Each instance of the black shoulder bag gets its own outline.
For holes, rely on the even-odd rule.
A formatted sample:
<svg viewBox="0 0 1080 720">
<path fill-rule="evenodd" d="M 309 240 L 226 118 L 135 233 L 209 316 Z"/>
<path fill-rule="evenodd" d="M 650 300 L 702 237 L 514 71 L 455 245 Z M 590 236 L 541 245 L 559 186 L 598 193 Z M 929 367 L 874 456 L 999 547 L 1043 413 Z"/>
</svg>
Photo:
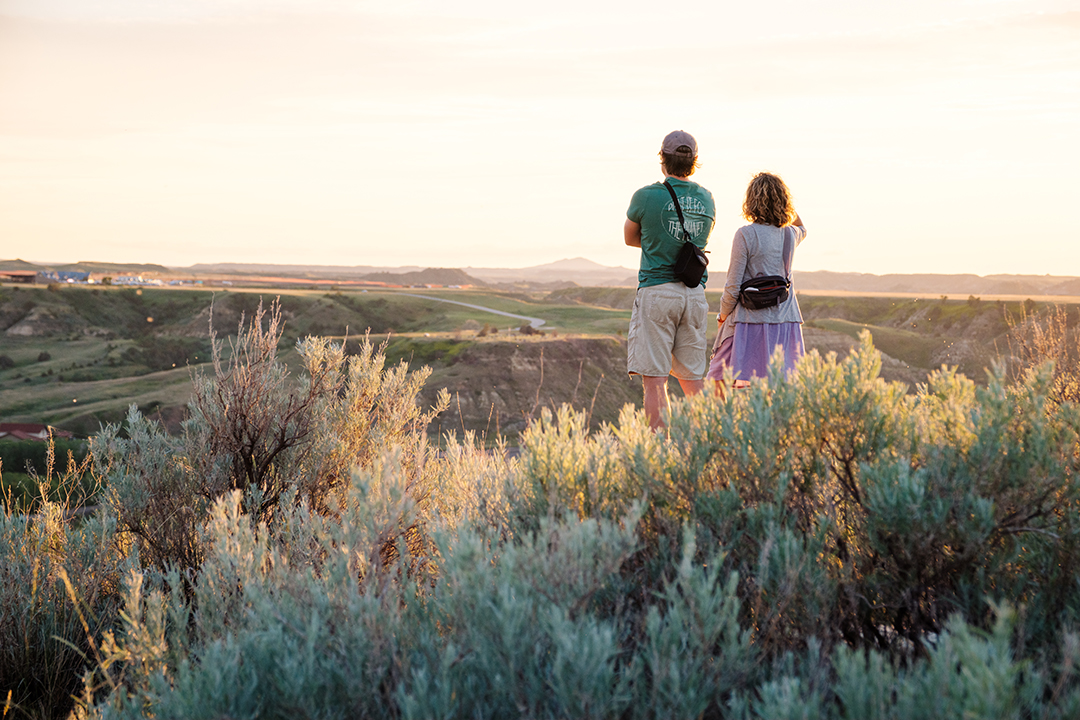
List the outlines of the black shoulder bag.
<svg viewBox="0 0 1080 720">
<path fill-rule="evenodd" d="M 790 278 L 791 270 L 791 241 L 789 237 L 782 227 L 780 232 L 784 233 L 783 256 L 784 265 L 787 276 L 766 276 L 749 279 L 741 284 L 738 300 L 744 307 L 754 310 L 765 309 L 776 306 L 786 301 L 789 297 L 791 284 Z"/>
<path fill-rule="evenodd" d="M 693 288 L 698 286 L 708 264 L 708 259 L 705 251 L 697 247 L 692 241 L 692 237 L 686 228 L 684 217 L 676 193 L 670 184 L 665 179 L 664 184 L 670 194 L 682 228 L 684 243 L 679 252 L 674 265 L 674 275 L 687 286 Z"/>
</svg>

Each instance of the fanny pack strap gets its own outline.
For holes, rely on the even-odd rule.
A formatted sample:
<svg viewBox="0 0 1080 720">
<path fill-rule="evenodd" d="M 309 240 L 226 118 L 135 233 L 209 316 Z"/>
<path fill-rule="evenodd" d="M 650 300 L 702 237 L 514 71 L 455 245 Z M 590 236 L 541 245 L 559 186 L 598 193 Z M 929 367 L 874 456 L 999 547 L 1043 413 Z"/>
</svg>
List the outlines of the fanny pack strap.
<svg viewBox="0 0 1080 720">
<path fill-rule="evenodd" d="M 791 268 L 793 260 L 793 242 L 791 237 L 787 235 L 783 227 L 780 228 L 783 238 L 782 255 L 786 279 L 791 283 Z M 755 226 L 754 231 L 757 236 L 757 229 Z"/>
<path fill-rule="evenodd" d="M 783 258 L 786 276 L 789 282 L 791 281 L 791 269 L 793 258 L 792 238 L 786 234 L 784 226 L 779 229 L 781 230 L 784 238 L 783 249 Z"/>
<path fill-rule="evenodd" d="M 683 236 L 684 241 L 692 241 L 692 237 L 687 230 L 684 219 L 683 213 L 676 194 L 672 186 L 665 180 L 663 183 L 671 197 L 680 222 L 684 237 Z"/>
</svg>

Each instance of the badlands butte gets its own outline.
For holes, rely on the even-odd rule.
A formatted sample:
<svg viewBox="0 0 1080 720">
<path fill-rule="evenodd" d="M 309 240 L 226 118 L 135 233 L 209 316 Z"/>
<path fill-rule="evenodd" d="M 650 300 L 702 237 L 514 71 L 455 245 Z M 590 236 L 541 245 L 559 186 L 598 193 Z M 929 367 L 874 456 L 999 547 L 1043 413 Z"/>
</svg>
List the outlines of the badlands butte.
<svg viewBox="0 0 1080 720">
<path fill-rule="evenodd" d="M 640 404 L 640 383 L 625 374 L 625 334 L 634 295 L 633 270 L 600 266 L 581 259 L 514 270 L 224 265 L 172 268 L 83 263 L 46 269 L 83 268 L 96 283 L 2 284 L 0 288 L 0 422 L 47 423 L 83 436 L 93 434 L 103 423 L 120 421 L 131 403 L 175 431 L 184 416 L 192 372 L 209 371 L 210 325 L 228 348 L 228 336 L 262 304 L 279 300 L 285 324 L 279 356 L 297 370 L 296 340 L 309 334 L 342 338 L 351 350 L 365 333 L 384 345 L 388 361 L 433 368 L 421 397 L 430 405 L 443 387 L 451 393 L 451 405 L 432 426 L 432 434 L 468 430 L 506 438 L 511 444 L 541 408 L 567 404 L 588 412 L 593 425 L 615 421 L 625 403 Z M 795 282 L 805 319 L 804 332 L 808 349 L 845 355 L 865 329 L 883 356 L 882 377 L 915 386 L 941 365 L 952 366 L 981 383 L 994 361 L 1009 361 L 1012 334 L 1023 317 L 1063 304 L 1075 323 L 1080 279 L 1045 276 L 878 276 L 842 273 L 796 273 Z M 101 280 L 126 275 L 161 284 L 134 286 L 103 285 Z M 43 267 L 9 260 L 0 271 Z M 714 312 L 719 303 L 720 290 L 706 291 Z"/>
</svg>

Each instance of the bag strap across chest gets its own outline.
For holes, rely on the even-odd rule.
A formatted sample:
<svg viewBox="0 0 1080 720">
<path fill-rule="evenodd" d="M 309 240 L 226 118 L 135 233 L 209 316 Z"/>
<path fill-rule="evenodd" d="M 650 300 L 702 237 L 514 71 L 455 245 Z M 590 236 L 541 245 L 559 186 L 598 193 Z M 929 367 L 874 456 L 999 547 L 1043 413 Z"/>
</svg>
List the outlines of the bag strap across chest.
<svg viewBox="0 0 1080 720">
<path fill-rule="evenodd" d="M 670 195 L 679 219 L 680 224 L 683 234 L 683 240 L 687 242 L 692 242 L 692 237 L 686 227 L 683 213 L 677 196 L 672 186 L 671 186 L 666 179 L 663 184 Z"/>
</svg>

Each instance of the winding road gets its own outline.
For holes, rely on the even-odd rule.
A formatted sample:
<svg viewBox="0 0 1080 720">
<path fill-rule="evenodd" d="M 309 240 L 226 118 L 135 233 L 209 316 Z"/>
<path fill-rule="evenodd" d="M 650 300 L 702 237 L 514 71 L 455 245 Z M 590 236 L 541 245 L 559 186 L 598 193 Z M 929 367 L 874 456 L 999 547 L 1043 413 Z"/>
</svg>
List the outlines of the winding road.
<svg viewBox="0 0 1080 720">
<path fill-rule="evenodd" d="M 528 322 L 532 328 L 537 329 L 544 325 L 546 321 L 542 319 L 519 315 L 503 311 L 496 310 L 482 306 L 448 299 L 411 293 L 394 293 L 400 295 L 404 295 L 457 305 L 498 315 Z"/>
</svg>

